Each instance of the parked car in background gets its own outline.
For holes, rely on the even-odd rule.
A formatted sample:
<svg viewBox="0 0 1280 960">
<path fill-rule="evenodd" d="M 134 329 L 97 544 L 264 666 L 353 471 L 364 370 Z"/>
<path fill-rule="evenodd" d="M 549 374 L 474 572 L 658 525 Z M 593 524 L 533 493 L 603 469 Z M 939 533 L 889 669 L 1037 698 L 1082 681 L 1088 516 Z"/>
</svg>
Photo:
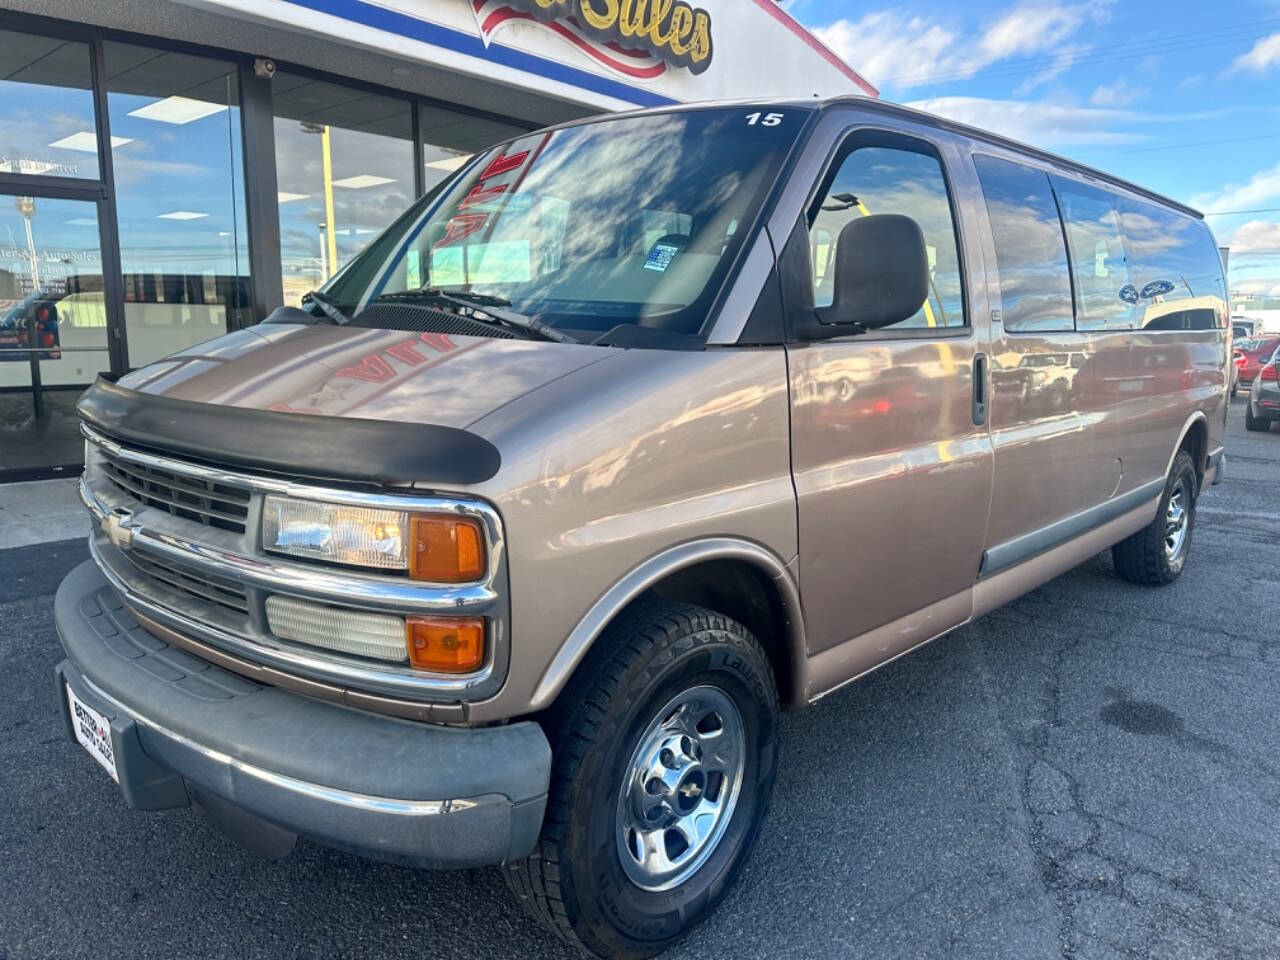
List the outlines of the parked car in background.
<svg viewBox="0 0 1280 960">
<path fill-rule="evenodd" d="M 1247 338 L 1236 343 L 1233 349 L 1233 363 L 1236 373 L 1237 381 L 1232 390 L 1232 396 L 1236 396 L 1236 388 L 1241 387 L 1248 388 L 1265 365 L 1271 361 L 1280 345 L 1280 336 Z"/>
<path fill-rule="evenodd" d="M 1280 357 L 1274 356 L 1261 367 L 1251 386 L 1245 420 L 1246 429 L 1260 432 L 1269 430 L 1272 423 L 1280 419 Z"/>
<path fill-rule="evenodd" d="M 1233 337 L 1237 340 L 1254 337 L 1260 333 L 1262 325 L 1260 321 L 1240 315 L 1233 315 L 1232 320 Z"/>
<path fill-rule="evenodd" d="M 1117 178 L 1000 137 L 880 100 L 696 105 L 601 117 L 526 134 L 479 154 L 414 205 L 304 305 L 93 387 L 80 399 L 87 453 L 80 493 L 93 520 L 89 559 L 64 579 L 54 613 L 67 658 L 55 668 L 63 723 L 139 810 L 196 804 L 227 833 L 280 856 L 301 836 L 402 864 L 448 869 L 501 864 L 514 895 L 560 939 L 605 957 L 646 958 L 670 946 L 730 891 L 764 821 L 781 749 L 778 709 L 798 710 L 1110 548 L 1118 576 L 1151 587 L 1179 578 L 1190 555 L 1198 494 L 1224 476 L 1230 330 L 1221 255 L 1198 212 Z"/>
</svg>

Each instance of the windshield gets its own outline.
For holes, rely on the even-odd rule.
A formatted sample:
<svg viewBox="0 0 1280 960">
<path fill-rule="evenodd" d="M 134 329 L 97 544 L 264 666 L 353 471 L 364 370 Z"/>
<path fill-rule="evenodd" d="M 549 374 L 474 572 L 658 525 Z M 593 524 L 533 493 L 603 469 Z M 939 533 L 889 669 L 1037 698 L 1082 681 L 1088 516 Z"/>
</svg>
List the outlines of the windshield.
<svg viewBox="0 0 1280 960">
<path fill-rule="evenodd" d="M 523 137 L 486 152 L 456 178 L 420 201 L 325 288 L 326 296 L 356 316 L 385 301 L 439 303 L 440 292 L 500 305 L 587 342 L 620 325 L 640 325 L 678 334 L 697 334 L 789 145 L 796 139 L 808 111 L 799 109 L 762 113 L 745 106 L 613 118 Z"/>
</svg>

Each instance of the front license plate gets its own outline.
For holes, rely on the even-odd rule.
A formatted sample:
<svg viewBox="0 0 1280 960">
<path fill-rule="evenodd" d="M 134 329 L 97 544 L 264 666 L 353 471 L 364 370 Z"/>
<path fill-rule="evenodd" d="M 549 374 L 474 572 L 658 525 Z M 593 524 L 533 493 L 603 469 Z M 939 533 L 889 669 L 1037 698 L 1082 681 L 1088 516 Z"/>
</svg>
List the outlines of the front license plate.
<svg viewBox="0 0 1280 960">
<path fill-rule="evenodd" d="M 111 776 L 117 783 L 119 782 L 112 745 L 110 723 L 106 717 L 87 705 L 76 696 L 71 686 L 67 685 L 66 690 L 70 707 L 72 723 L 76 738 L 87 751 Z"/>
</svg>

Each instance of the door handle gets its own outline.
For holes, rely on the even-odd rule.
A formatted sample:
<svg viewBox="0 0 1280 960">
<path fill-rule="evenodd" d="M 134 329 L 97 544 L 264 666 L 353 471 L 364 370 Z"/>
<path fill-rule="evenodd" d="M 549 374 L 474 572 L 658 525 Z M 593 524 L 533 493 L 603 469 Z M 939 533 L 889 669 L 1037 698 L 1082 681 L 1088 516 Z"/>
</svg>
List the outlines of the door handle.
<svg viewBox="0 0 1280 960">
<path fill-rule="evenodd" d="M 972 420 L 974 425 L 981 426 L 987 422 L 987 397 L 988 387 L 987 383 L 988 365 L 987 355 L 978 352 L 975 356 L 973 363 L 973 383 Z"/>
</svg>

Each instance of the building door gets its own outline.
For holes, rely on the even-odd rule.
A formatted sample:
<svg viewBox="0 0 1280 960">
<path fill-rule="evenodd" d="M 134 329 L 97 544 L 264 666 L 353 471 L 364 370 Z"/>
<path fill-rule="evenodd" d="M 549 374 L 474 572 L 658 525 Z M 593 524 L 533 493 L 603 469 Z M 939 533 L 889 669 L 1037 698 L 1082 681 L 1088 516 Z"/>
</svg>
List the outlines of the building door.
<svg viewBox="0 0 1280 960">
<path fill-rule="evenodd" d="M 809 214 L 809 243 L 815 307 L 831 304 L 835 250 L 843 226 L 851 219 L 882 213 L 912 216 L 923 231 L 930 263 L 929 296 L 914 316 L 886 329 L 788 348 L 792 408 L 793 472 L 798 497 L 799 575 L 811 655 L 861 636 L 866 645 L 842 654 L 841 675 L 852 675 L 964 621 L 970 614 L 986 529 L 992 478 L 992 452 L 985 421 L 975 408 L 975 379 L 984 382 L 986 327 L 972 322 L 981 312 L 966 307 L 959 233 L 941 152 L 927 140 L 860 130 L 843 144 Z"/>
<path fill-rule="evenodd" d="M 111 369 L 107 302 L 104 290 L 99 201 L 33 193 L 0 193 L 0 477 L 35 476 L 78 467 L 83 453 L 74 406 L 80 393 L 100 372 Z"/>
<path fill-rule="evenodd" d="M 107 135 L 96 78 L 100 73 L 100 48 L 86 41 L 0 28 L 0 57 L 6 65 L 0 80 L 0 102 L 10 108 L 0 129 L 0 482 L 79 470 L 83 454 L 74 406 L 79 393 L 102 371 L 123 372 L 125 346 L 120 325 L 119 263 L 115 243 L 114 208 L 110 192 L 110 153 L 100 146 L 120 142 Z"/>
</svg>

